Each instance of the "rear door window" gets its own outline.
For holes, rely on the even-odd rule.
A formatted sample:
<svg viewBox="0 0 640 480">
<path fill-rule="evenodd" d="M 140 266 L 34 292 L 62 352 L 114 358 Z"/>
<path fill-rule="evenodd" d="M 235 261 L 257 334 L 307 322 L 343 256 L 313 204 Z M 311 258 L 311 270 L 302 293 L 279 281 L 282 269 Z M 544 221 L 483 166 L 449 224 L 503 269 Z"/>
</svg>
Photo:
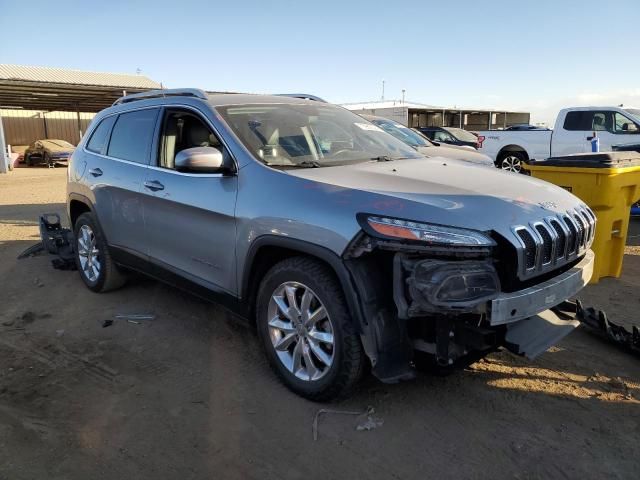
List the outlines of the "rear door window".
<svg viewBox="0 0 640 480">
<path fill-rule="evenodd" d="M 94 131 L 86 147 L 89 151 L 100 154 L 104 154 L 108 143 L 109 134 L 117 116 L 111 116 L 102 120 Z"/>
<path fill-rule="evenodd" d="M 155 127 L 159 108 L 141 110 L 120 114 L 113 128 L 108 149 L 108 156 L 120 159 L 143 164 L 148 164 L 149 160 L 149 152 Z"/>
</svg>

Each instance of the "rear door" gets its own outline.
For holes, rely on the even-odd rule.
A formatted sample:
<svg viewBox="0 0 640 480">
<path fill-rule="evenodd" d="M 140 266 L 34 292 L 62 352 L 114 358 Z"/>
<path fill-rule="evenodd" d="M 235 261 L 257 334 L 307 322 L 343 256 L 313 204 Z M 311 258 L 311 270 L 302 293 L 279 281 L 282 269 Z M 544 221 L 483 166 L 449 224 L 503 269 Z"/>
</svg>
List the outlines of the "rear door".
<svg viewBox="0 0 640 480">
<path fill-rule="evenodd" d="M 145 221 L 148 238 L 150 260 L 165 269 L 213 290 L 236 294 L 235 241 L 235 211 L 238 177 L 234 175 L 178 172 L 174 167 L 175 155 L 184 149 L 201 146 L 218 147 L 228 159 L 230 154 L 222 143 L 209 122 L 199 111 L 189 107 L 171 107 L 164 110 L 154 150 L 154 161 L 148 170 L 144 184 L 145 202 Z"/>
<path fill-rule="evenodd" d="M 96 129 L 87 143 L 87 163 L 84 176 L 93 194 L 95 210 L 108 243 L 112 246 L 115 254 L 130 254 L 144 258 L 147 252 L 143 212 L 142 185 L 149 162 L 152 140 L 160 108 L 155 107 L 131 111 L 108 117 Z"/>
</svg>

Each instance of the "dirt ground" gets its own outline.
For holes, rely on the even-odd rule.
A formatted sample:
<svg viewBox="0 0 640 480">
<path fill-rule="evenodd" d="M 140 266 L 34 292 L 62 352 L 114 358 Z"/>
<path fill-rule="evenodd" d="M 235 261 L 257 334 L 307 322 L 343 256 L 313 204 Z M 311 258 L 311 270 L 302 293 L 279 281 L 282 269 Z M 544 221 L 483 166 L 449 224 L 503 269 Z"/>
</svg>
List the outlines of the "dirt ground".
<svg viewBox="0 0 640 480">
<path fill-rule="evenodd" d="M 534 363 L 502 351 L 449 378 L 425 377 L 398 385 L 384 385 L 368 377 L 348 400 L 322 406 L 299 398 L 278 383 L 264 359 L 252 329 L 218 307 L 151 280 L 134 279 L 121 291 L 96 295 L 83 286 L 77 272 L 53 270 L 46 255 L 19 260 L 15 256 L 38 240 L 36 221 L 40 212 L 64 212 L 66 169 L 18 169 L 0 178 L 0 479 L 302 479 L 373 478 L 414 479 L 437 478 L 638 478 L 640 467 L 640 362 L 579 328 Z M 606 310 L 612 319 L 637 324 L 640 307 L 640 250 L 628 247 L 623 278 L 588 287 L 581 296 L 585 303 Z M 328 414 L 320 416 L 317 441 L 313 440 L 312 421 L 320 407 L 362 412 L 371 406 L 383 424 L 370 432 L 355 430 L 364 417 Z M 154 320 L 118 321 L 104 329 L 102 322 L 121 314 L 155 314 Z M 634 221 L 628 243 L 640 245 L 640 222 Z"/>
</svg>

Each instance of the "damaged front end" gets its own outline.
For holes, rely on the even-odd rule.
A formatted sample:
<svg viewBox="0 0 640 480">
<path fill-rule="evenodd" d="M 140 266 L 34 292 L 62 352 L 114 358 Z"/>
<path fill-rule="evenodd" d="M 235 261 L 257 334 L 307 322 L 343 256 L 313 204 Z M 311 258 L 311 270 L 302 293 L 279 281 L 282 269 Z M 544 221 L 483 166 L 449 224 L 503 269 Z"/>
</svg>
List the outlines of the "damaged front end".
<svg viewBox="0 0 640 480">
<path fill-rule="evenodd" d="M 501 276 L 505 270 L 503 263 L 510 261 L 507 242 L 488 233 L 365 215 L 358 217 L 363 230 L 344 253 L 344 260 L 352 275 L 360 297 L 365 320 L 361 328 L 363 345 L 372 363 L 374 374 L 383 381 L 392 382 L 414 376 L 412 365 L 418 368 L 449 369 L 456 366 L 466 366 L 502 346 L 518 354 L 540 353 L 576 327 L 577 323 L 561 319 L 537 315 L 553 306 L 545 304 L 541 297 L 546 292 L 525 294 L 523 310 L 532 313 L 526 319 L 518 315 L 511 321 L 492 321 L 493 305 L 503 307 L 513 294 L 506 294 L 501 287 Z M 573 284 L 561 291 L 567 294 L 574 293 L 586 283 L 582 277 L 580 286 L 573 275 Z M 557 298 L 556 304 L 569 297 Z"/>
</svg>

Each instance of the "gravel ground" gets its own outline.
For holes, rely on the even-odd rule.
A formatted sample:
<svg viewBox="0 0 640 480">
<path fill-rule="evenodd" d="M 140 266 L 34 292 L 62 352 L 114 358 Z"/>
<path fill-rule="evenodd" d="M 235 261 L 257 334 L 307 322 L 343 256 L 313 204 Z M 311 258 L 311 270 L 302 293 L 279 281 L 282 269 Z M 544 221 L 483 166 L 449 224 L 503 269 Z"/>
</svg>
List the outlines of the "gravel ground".
<svg viewBox="0 0 640 480">
<path fill-rule="evenodd" d="M 452 478 L 637 478 L 640 467 L 640 365 L 636 359 L 579 329 L 533 363 L 502 351 L 447 379 L 425 376 L 411 382 L 389 386 L 368 377 L 350 399 L 331 405 L 318 405 L 295 396 L 278 383 L 265 362 L 252 328 L 219 308 L 152 280 L 133 279 L 123 290 L 96 295 L 83 286 L 76 272 L 53 270 L 46 255 L 18 261 L 15 256 L 38 240 L 36 221 L 41 212 L 64 212 L 65 169 L 19 169 L 0 177 L 0 479 L 169 479 Z M 637 324 L 639 307 L 640 251 L 629 246 L 622 279 L 607 279 L 583 291 L 584 302 L 606 310 L 614 320 Z M 364 417 L 327 414 L 320 417 L 317 442 L 312 437 L 312 422 L 319 408 L 364 411 L 370 405 L 383 424 L 370 432 L 355 430 Z M 102 321 L 130 313 L 152 313 L 156 318 L 133 323 L 121 319 L 104 329 Z M 639 245 L 639 224 L 633 223 L 629 244 Z"/>
</svg>

